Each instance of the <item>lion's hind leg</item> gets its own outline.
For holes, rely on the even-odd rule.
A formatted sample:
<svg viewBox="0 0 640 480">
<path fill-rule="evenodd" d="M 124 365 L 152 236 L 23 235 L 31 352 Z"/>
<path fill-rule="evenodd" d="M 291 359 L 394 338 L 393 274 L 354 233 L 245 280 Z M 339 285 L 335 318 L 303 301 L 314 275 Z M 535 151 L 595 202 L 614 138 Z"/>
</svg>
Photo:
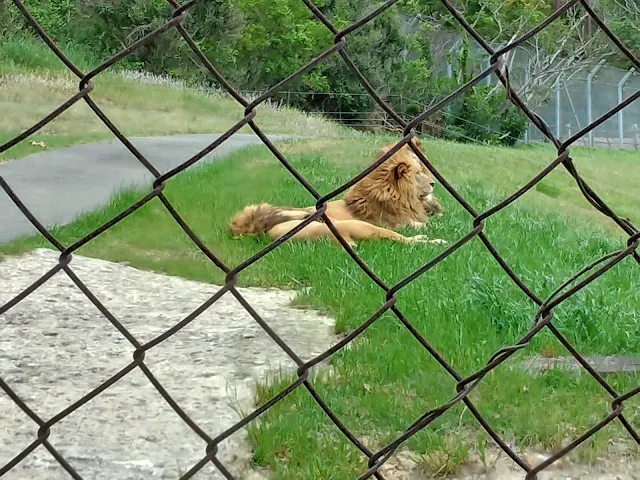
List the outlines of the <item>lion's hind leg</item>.
<svg viewBox="0 0 640 480">
<path fill-rule="evenodd" d="M 337 242 L 337 239 L 326 224 L 315 221 L 307 225 L 291 237 L 291 240 L 316 239 L 317 238 L 327 237 Z M 267 233 L 272 240 L 275 240 L 281 237 L 294 228 L 299 225 L 303 221 L 292 220 L 278 224 L 270 230 Z M 343 232 L 339 225 L 337 225 L 343 222 L 334 222 L 334 224 L 341 235 L 350 246 L 355 246 L 355 243 L 348 233 L 347 231 Z"/>
</svg>

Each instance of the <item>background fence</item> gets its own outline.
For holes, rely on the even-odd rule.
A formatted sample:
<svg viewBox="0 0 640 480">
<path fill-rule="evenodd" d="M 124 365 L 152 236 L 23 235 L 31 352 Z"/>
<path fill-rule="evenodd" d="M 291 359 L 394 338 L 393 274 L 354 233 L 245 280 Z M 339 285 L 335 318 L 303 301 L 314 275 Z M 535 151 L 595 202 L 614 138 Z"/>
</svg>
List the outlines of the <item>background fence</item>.
<svg viewBox="0 0 640 480">
<path fill-rule="evenodd" d="M 140 369 L 177 414 L 203 441 L 203 457 L 180 478 L 190 478 L 211 461 L 226 478 L 235 478 L 217 457 L 218 445 L 235 432 L 254 420 L 294 390 L 303 386 L 336 426 L 368 460 L 368 468 L 358 478 L 383 478 L 379 470 L 401 445 L 459 402 L 463 402 L 479 423 L 510 458 L 526 472 L 526 478 L 531 479 L 611 422 L 618 421 L 639 445 L 640 436 L 623 415 L 625 402 L 640 393 L 640 385 L 625 392 L 618 392 L 595 371 L 553 324 L 554 308 L 626 258 L 631 257 L 639 264 L 640 230 L 628 220 L 621 218 L 605 204 L 580 175 L 570 156 L 569 148 L 576 140 L 605 122 L 640 96 L 639 90 L 561 143 L 545 120 L 527 108 L 512 87 L 502 59 L 506 53 L 537 33 L 534 29 L 498 51 L 494 50 L 447 0 L 441 0 L 444 7 L 490 56 L 490 66 L 447 97 L 408 122 L 390 108 L 362 75 L 345 50 L 346 37 L 395 4 L 395 0 L 387 1 L 360 20 L 340 30 L 327 19 L 310 0 L 302 0 L 317 19 L 334 34 L 334 43 L 298 71 L 250 102 L 234 89 L 201 52 L 181 23 L 186 13 L 198 0 L 190 0 L 182 4 L 169 0 L 173 13 L 166 23 L 88 73 L 80 71 L 42 30 L 20 0 L 12 1 L 42 38 L 80 80 L 78 93 L 32 127 L 0 147 L 0 152 L 5 151 L 39 130 L 77 102 L 84 101 L 155 178 L 152 189 L 135 203 L 72 245 L 63 245 L 34 216 L 0 175 L 0 186 L 29 220 L 61 253 L 58 265 L 0 308 L 0 316 L 20 302 L 55 275 L 64 272 L 111 323 L 131 344 L 134 359 L 119 372 L 51 418 L 43 420 L 0 375 L 0 389 L 37 425 L 37 435 L 32 443 L 0 469 L 0 476 L 5 474 L 38 447 L 43 446 L 73 478 L 81 478 L 71 462 L 61 454 L 49 440 L 51 428 L 135 369 Z M 161 173 L 120 132 L 91 98 L 93 78 L 151 39 L 172 28 L 176 29 L 209 71 L 244 109 L 244 118 L 209 146 L 174 169 Z M 73 252 L 157 197 L 182 229 L 208 258 L 226 274 L 226 283 L 206 302 L 176 325 L 147 343 L 141 344 L 113 315 L 73 272 Z M 162 386 L 145 363 L 145 353 L 183 328 L 225 294 L 233 295 L 271 338 L 296 362 L 298 378 L 276 395 L 233 426 L 213 438 L 193 421 Z M 295 228 L 248 259 L 233 267 L 228 266 L 193 232 L 162 192 L 167 181 L 196 163 L 227 140 L 244 125 L 249 125 L 274 155 L 316 200 L 316 211 Z M 384 293 L 385 301 L 375 313 L 330 349 L 307 362 L 303 361 L 271 328 L 235 287 L 240 273 L 321 216 L 351 257 Z M 331 55 L 339 55 L 380 107 L 404 132 L 394 148 L 342 186 L 325 195 L 320 195 L 255 124 L 256 107 Z M 407 143 L 444 187 L 468 213 L 471 224 L 469 231 L 443 251 L 394 285 L 388 285 L 377 276 L 342 238 L 325 213 L 327 203 L 368 174 Z M 309 379 L 311 369 L 350 343 L 386 311 L 393 312 L 397 318 L 458 384 L 449 401 L 426 412 L 409 425 L 396 439 L 374 452 L 360 442 L 320 396 Z M 455 190 L 422 153 L 409 143 L 414 136 L 414 129 L 456 97 L 494 73 L 504 86 L 509 100 L 523 111 L 543 136 L 556 146 L 559 155 L 525 185 L 509 197 L 483 212 L 478 212 Z M 509 277 L 538 307 L 530 329 L 516 342 L 497 351 L 481 369 L 466 377 L 457 372 L 412 325 L 396 304 L 397 292 L 470 241 L 477 236 Z M 488 373 L 524 347 L 543 329 L 550 331 L 570 352 L 611 397 L 611 411 L 549 458 L 532 467 L 509 447 L 470 400 L 469 395 Z M 581 269 L 560 285 L 546 298 L 540 298 L 527 287 L 508 265 L 483 231 L 487 219 L 515 201 L 556 168 L 565 168 L 590 204 L 614 222 L 627 236 L 626 246 L 605 255 Z M 574 6 L 581 5 L 639 70 L 640 63 L 607 28 L 591 9 L 587 0 L 570 0 L 540 25 L 540 30 Z"/>
<path fill-rule="evenodd" d="M 624 70 L 604 64 L 596 64 L 588 68 L 581 68 L 579 72 L 572 71 L 570 76 L 559 74 L 549 88 L 549 99 L 533 109 L 549 126 L 557 138 L 567 139 L 640 89 L 640 75 L 635 68 Z M 575 141 L 575 145 L 599 147 L 640 149 L 640 103 L 633 103 Z M 334 119 L 346 126 L 360 130 L 372 131 L 398 128 L 395 122 L 383 109 L 369 112 L 354 112 L 340 108 L 321 109 L 315 113 Z M 419 128 L 419 133 L 439 136 L 445 133 L 462 141 L 482 143 L 474 139 L 440 124 L 426 119 Z M 322 97 L 338 98 L 349 97 L 368 94 L 347 94 L 320 92 L 281 91 L 276 98 L 284 104 L 291 105 L 291 96 Z M 409 116 L 402 108 L 403 104 L 415 106 L 421 104 L 424 110 L 431 106 L 401 95 L 390 94 L 384 97 L 387 102 L 401 106 L 396 111 L 404 117 Z M 531 122 L 520 142 L 549 141 Z M 453 120 L 472 125 L 480 129 L 491 131 L 490 127 L 476 124 L 470 120 L 458 117 L 443 109 L 442 114 L 445 120 Z M 526 69 L 517 65 L 510 70 L 511 78 L 518 79 L 513 82 L 515 89 L 526 75 Z M 251 96 L 258 96 L 265 92 L 246 92 L 241 93 Z M 483 83 L 490 84 L 493 78 L 487 77 Z M 485 59 L 485 68 L 489 62 Z"/>
<path fill-rule="evenodd" d="M 292 106 L 291 98 L 298 96 L 320 98 L 330 98 L 337 99 L 338 108 L 320 108 L 310 113 L 331 119 L 343 125 L 354 129 L 373 132 L 386 131 L 398 131 L 399 127 L 394 117 L 384 110 L 379 108 L 369 111 L 358 111 L 354 112 L 340 106 L 340 98 L 364 96 L 370 95 L 351 93 L 347 94 L 322 92 L 282 91 L 273 97 L 281 105 Z M 446 123 L 425 119 L 415 127 L 417 133 L 436 137 L 447 136 L 462 141 L 481 144 L 482 142 L 463 133 L 452 129 Z M 428 109 L 430 105 L 425 104 L 421 101 L 400 95 L 391 94 L 384 96 L 385 101 L 400 105 L 400 108 L 395 111 L 404 118 L 411 116 L 406 107 L 411 106 L 413 111 L 418 105 L 422 111 Z M 481 130 L 496 132 L 486 125 L 482 125 L 443 110 L 439 113 L 447 120 L 453 119 Z M 240 91 L 249 98 L 257 98 L 265 92 L 247 91 Z M 439 101 L 444 97 L 438 97 Z"/>
<path fill-rule="evenodd" d="M 595 57 L 589 62 L 577 62 L 575 67 L 559 68 L 557 74 L 552 76 L 552 80 L 546 79 L 547 87 L 537 94 L 546 94 L 546 99 L 538 103 L 532 108 L 550 127 L 556 137 L 566 139 L 609 111 L 612 107 L 628 98 L 640 89 L 640 73 L 635 67 L 625 70 L 606 64 L 606 60 Z M 576 140 L 575 144 L 615 148 L 640 148 L 640 103 L 631 103 L 628 107 L 609 118 Z M 522 46 L 513 50 L 510 62 L 510 78 L 516 91 L 535 77 L 543 77 L 554 71 L 555 66 L 551 64 L 545 69 L 536 70 L 531 66 L 533 55 Z M 484 49 L 476 44 L 470 44 L 469 49 L 471 69 L 478 73 L 489 65 L 490 60 Z M 549 140 L 530 122 L 527 132 L 521 140 L 525 142 Z M 457 64 L 442 60 L 437 63 L 435 73 L 450 76 L 456 70 Z M 455 49 L 460 37 L 448 31 L 446 44 L 450 49 Z M 487 77 L 483 83 L 488 84 L 497 83 L 493 77 Z M 498 44 L 494 49 L 501 49 Z"/>
<path fill-rule="evenodd" d="M 538 108 L 537 112 L 550 126 L 557 137 L 568 138 L 575 132 L 580 130 L 618 103 L 622 101 L 640 89 L 640 77 L 633 68 L 628 71 L 609 66 L 596 64 L 590 69 L 586 69 L 566 81 L 560 74 L 552 89 L 551 100 Z M 579 144 L 617 148 L 640 148 L 640 105 L 635 103 L 603 123 L 580 139 Z M 542 140 L 543 138 L 535 128 L 530 128 L 527 140 Z"/>
</svg>

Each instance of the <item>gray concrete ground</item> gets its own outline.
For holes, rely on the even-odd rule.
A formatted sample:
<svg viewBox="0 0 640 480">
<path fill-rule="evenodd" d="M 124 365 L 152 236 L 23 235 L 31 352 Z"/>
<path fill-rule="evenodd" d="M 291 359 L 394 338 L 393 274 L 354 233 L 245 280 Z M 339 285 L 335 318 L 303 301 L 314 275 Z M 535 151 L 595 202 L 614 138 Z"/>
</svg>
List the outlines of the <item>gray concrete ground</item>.
<svg viewBox="0 0 640 480">
<path fill-rule="evenodd" d="M 37 414 L 48 420 L 82 397 L 131 362 L 134 348 L 105 318 L 63 272 L 58 274 L 28 297 L 0 317 L 0 375 Z M 53 427 L 49 440 L 85 479 L 103 480 L 176 479 L 206 455 L 205 444 L 168 405 L 140 369 L 136 369 Z M 231 295 L 227 294 L 185 328 L 147 352 L 145 363 L 174 399 L 211 438 L 233 425 L 239 419 L 236 406 L 251 412 L 254 381 L 280 366 L 293 369 L 295 365 Z M 148 342 L 180 321 L 220 289 L 216 286 L 138 270 L 128 266 L 74 255 L 70 267 L 96 296 L 141 343 Z M 292 308 L 289 303 L 296 293 L 274 289 L 238 288 L 244 297 L 301 358 L 308 360 L 331 346 L 334 340 L 332 319 L 310 311 Z M 9 258 L 0 263 L 0 305 L 4 304 L 57 263 L 58 253 L 40 248 L 24 256 Z M 0 390 L 0 468 L 37 438 L 38 426 Z M 71 478 L 42 446 L 5 475 L 2 480 L 59 480 Z M 221 443 L 219 457 L 238 479 L 264 478 L 249 468 L 251 453 L 243 429 Z M 210 464 L 195 479 L 223 479 Z"/>
<path fill-rule="evenodd" d="M 467 459 L 451 474 L 432 475 L 420 469 L 420 456 L 404 448 L 397 452 L 381 469 L 385 479 L 394 480 L 424 480 L 434 478 L 445 478 L 449 480 L 524 480 L 527 473 L 494 444 L 488 444 L 482 460 L 476 452 L 472 451 Z M 611 447 L 622 447 L 617 452 L 596 460 L 589 464 L 575 460 L 575 455 L 565 456 L 537 474 L 537 480 L 640 480 L 640 459 L 633 452 L 633 440 L 629 439 L 626 443 L 611 444 Z M 519 449 L 514 445 L 510 445 L 515 453 L 532 468 L 549 458 L 550 452 L 541 453 L 531 449 Z M 443 464 L 447 459 L 447 452 L 441 451 L 431 458 Z"/>
<path fill-rule="evenodd" d="M 3 378 L 30 407 L 45 420 L 51 418 L 130 363 L 133 348 L 63 273 L 59 273 L 33 294 L 3 315 L 0 322 L 0 371 Z M 205 443 L 178 417 L 138 368 L 52 427 L 51 442 L 84 479 L 109 480 L 176 479 L 205 455 Z M 147 352 L 145 363 L 187 414 L 212 437 L 238 421 L 237 406 L 246 412 L 251 409 L 254 381 L 281 366 L 293 369 L 293 363 L 228 293 L 187 327 Z M 143 271 L 119 264 L 74 255 L 71 269 L 140 342 L 146 342 L 167 330 L 217 291 L 219 287 Z M 295 293 L 269 289 L 239 289 L 244 297 L 305 361 L 334 344 L 331 318 L 288 306 Z M 538 475 L 539 480 L 640 480 L 640 461 L 630 439 L 623 443 L 610 443 L 610 456 L 590 465 L 564 460 Z M 52 250 L 38 249 L 21 257 L 6 258 L 0 265 L 0 306 L 10 299 L 57 263 L 58 255 Z M 0 393 L 0 467 L 37 438 L 37 425 L 5 395 Z M 522 480 L 525 473 L 495 447 L 488 446 L 486 462 L 473 453 L 450 480 Z M 266 480 L 268 473 L 250 468 L 251 452 L 243 429 L 221 444 L 219 457 L 238 480 Z M 3 477 L 8 480 L 61 480 L 70 478 L 45 449 L 40 447 Z M 382 471 L 388 480 L 421 480 L 432 477 L 421 470 L 420 455 L 402 449 L 383 466 Z M 545 459 L 549 452 L 521 451 L 511 445 L 532 467 Z M 223 479 L 213 466 L 207 465 L 195 479 Z"/>
<path fill-rule="evenodd" d="M 106 205 L 113 193 L 124 187 L 151 185 L 153 177 L 139 161 L 116 139 L 37 153 L 18 160 L 0 164 L 0 174 L 37 218 L 47 227 L 69 223 L 79 214 Z M 196 134 L 162 137 L 130 137 L 134 146 L 162 173 L 182 163 L 218 138 L 220 134 Z M 0 189 L 0 243 L 7 242 L 21 235 L 35 233 L 35 229 L 2 189 Z M 262 143 L 254 134 L 235 134 L 200 162 L 211 161 L 232 151 L 249 145 Z M 271 141 L 295 137 L 285 135 L 271 135 Z"/>
</svg>

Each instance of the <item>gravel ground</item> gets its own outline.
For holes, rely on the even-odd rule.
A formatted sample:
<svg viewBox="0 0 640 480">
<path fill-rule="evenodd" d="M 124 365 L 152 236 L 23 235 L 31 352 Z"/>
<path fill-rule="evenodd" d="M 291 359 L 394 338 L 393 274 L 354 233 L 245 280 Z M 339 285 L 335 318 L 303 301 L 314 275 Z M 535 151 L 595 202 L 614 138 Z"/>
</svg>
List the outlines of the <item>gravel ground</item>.
<svg viewBox="0 0 640 480">
<path fill-rule="evenodd" d="M 0 375 L 41 418 L 48 420 L 131 362 L 133 347 L 86 298 L 64 273 L 59 273 L 38 290 L 0 317 Z M 84 479 L 176 479 L 205 455 L 205 444 L 176 414 L 138 368 L 51 428 L 50 441 Z M 212 438 L 240 419 L 236 413 L 238 404 L 247 412 L 251 405 L 254 380 L 281 366 L 295 366 L 231 295 L 227 294 L 187 327 L 146 353 L 145 363 L 182 408 Z M 142 271 L 123 265 L 74 255 L 70 268 L 142 344 L 172 327 L 218 290 L 217 286 Z M 291 308 L 289 303 L 296 293 L 266 289 L 237 289 L 304 361 L 332 345 L 332 320 L 313 312 Z M 0 261 L 0 306 L 24 289 L 58 262 L 56 252 L 40 248 L 24 256 Z M 5 394 L 0 392 L 0 466 L 4 465 L 36 438 L 37 426 Z M 2 477 L 8 480 L 54 480 L 71 478 L 42 446 Z M 262 478 L 247 467 L 250 456 L 244 431 L 237 432 L 221 444 L 219 457 L 238 479 Z M 223 479 L 213 466 L 206 466 L 193 478 Z"/>
<path fill-rule="evenodd" d="M 626 454 L 611 455 L 606 458 L 602 458 L 592 464 L 577 463 L 565 458 L 559 460 L 541 472 L 537 474 L 537 480 L 640 480 L 640 459 L 631 453 L 632 441 L 625 445 Z M 454 474 L 446 476 L 438 476 L 434 478 L 446 478 L 450 480 L 524 480 L 526 476 L 524 471 L 496 446 L 488 446 L 484 463 L 479 459 L 477 454 L 471 454 L 469 459 L 457 468 Z M 416 455 L 405 449 L 397 453 L 381 469 L 387 480 L 423 480 L 434 477 L 421 472 Z M 536 452 L 532 450 L 521 451 L 514 449 L 532 468 L 547 459 L 550 455 Z"/>
</svg>

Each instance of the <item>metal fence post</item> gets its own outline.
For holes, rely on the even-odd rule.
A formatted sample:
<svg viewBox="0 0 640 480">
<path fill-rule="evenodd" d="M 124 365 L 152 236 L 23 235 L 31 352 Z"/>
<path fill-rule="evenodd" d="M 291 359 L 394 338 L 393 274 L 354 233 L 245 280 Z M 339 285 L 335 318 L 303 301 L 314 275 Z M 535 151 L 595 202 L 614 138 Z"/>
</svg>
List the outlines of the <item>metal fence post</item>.
<svg viewBox="0 0 640 480">
<path fill-rule="evenodd" d="M 447 77 L 450 79 L 454 78 L 453 77 L 453 67 L 451 63 L 447 62 Z M 446 113 L 450 114 L 451 110 L 451 103 L 449 103 L 445 108 L 445 113 Z"/>
<path fill-rule="evenodd" d="M 587 124 L 591 124 L 592 120 L 592 80 L 594 76 L 600 69 L 604 64 L 606 60 L 601 60 L 589 73 L 586 78 L 587 100 Z M 593 146 L 593 130 L 588 131 L 588 145 L 589 147 Z"/>
<path fill-rule="evenodd" d="M 556 138 L 560 138 L 561 134 L 561 90 L 560 88 L 561 74 L 558 75 L 555 86 L 555 103 L 556 109 L 555 113 L 556 119 Z"/>
<path fill-rule="evenodd" d="M 485 82 L 488 86 L 492 84 L 492 75 L 487 75 L 486 79 L 485 77 Z M 491 65 L 490 59 L 487 59 L 486 62 L 486 68 L 489 68 Z"/>
<path fill-rule="evenodd" d="M 524 83 L 527 87 L 528 89 L 529 80 L 530 82 L 530 77 L 531 59 L 527 58 L 524 75 L 525 75 L 525 78 Z M 527 117 L 527 127 L 524 133 L 524 142 L 527 143 L 529 142 L 529 132 L 531 124 L 530 120 Z"/>
<path fill-rule="evenodd" d="M 618 104 L 622 103 L 623 99 L 623 87 L 624 85 L 635 71 L 633 67 L 625 74 L 617 85 L 617 100 Z M 621 109 L 617 114 L 618 118 L 618 135 L 619 145 L 622 149 L 624 146 L 624 132 L 623 113 Z"/>
</svg>

